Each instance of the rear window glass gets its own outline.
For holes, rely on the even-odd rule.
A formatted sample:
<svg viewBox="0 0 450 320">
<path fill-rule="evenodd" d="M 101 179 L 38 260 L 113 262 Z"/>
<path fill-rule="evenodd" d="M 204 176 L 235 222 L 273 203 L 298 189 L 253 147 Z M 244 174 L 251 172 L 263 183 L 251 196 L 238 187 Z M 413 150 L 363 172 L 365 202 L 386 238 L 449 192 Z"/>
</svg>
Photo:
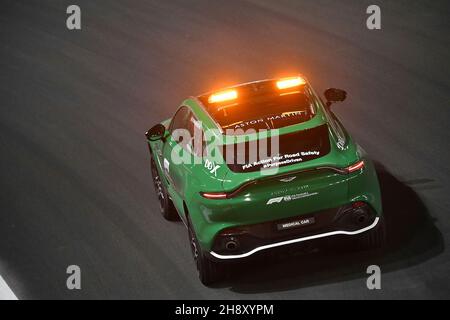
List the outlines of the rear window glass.
<svg viewBox="0 0 450 320">
<path fill-rule="evenodd" d="M 278 139 L 278 153 L 272 155 L 271 149 L 272 141 L 269 140 L 262 145 L 258 142 L 255 150 L 250 155 L 250 142 L 245 142 L 237 143 L 231 146 L 233 152 L 226 151 L 230 146 L 221 150 L 223 156 L 228 166 L 233 172 L 242 173 L 287 166 L 319 158 L 326 155 L 330 152 L 330 143 L 328 131 L 328 126 L 326 124 L 313 128 L 279 136 Z M 263 152 L 260 152 L 259 148 L 264 148 Z M 255 145 L 253 143 L 253 150 Z"/>
<path fill-rule="evenodd" d="M 255 130 L 268 129 L 276 129 L 304 122 L 310 120 L 314 115 L 314 109 L 310 98 L 304 90 L 286 94 L 282 94 L 270 92 L 262 95 L 252 96 L 247 99 L 241 99 L 236 103 L 223 106 L 211 106 L 209 110 L 210 114 L 227 134 L 242 134 L 242 130 L 254 129 Z M 231 130 L 240 130 L 235 133 Z"/>
</svg>

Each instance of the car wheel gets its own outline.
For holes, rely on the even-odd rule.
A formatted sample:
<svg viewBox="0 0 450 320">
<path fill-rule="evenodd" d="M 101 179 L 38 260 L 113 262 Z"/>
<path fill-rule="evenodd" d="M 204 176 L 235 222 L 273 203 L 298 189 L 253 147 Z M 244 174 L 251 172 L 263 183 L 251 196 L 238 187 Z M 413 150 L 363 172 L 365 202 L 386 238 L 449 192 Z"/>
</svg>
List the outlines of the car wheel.
<svg viewBox="0 0 450 320">
<path fill-rule="evenodd" d="M 218 262 L 212 261 L 202 250 L 198 242 L 197 238 L 193 229 L 192 229 L 190 221 L 188 223 L 188 230 L 190 245 L 193 257 L 196 264 L 198 275 L 200 280 L 205 286 L 209 286 L 213 284 L 222 279 L 223 275 L 222 265 Z"/>
<path fill-rule="evenodd" d="M 164 186 L 160 176 L 157 169 L 156 164 L 152 155 L 151 160 L 151 170 L 154 186 L 158 199 L 160 211 L 164 218 L 170 221 L 178 220 L 178 215 L 174 206 L 168 195 L 166 188 Z"/>
<path fill-rule="evenodd" d="M 382 249 L 385 247 L 387 240 L 386 227 L 386 223 L 384 218 L 381 218 L 379 222 L 376 227 L 362 234 L 361 240 L 363 248 L 366 249 Z"/>
</svg>

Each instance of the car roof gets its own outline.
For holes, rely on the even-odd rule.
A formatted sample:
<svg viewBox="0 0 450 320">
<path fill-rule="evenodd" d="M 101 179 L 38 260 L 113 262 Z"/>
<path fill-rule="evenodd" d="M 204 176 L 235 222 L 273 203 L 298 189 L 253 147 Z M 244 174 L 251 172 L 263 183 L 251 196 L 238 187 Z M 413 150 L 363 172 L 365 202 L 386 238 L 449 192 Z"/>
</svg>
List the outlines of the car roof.
<svg viewBox="0 0 450 320">
<path fill-rule="evenodd" d="M 209 112 L 208 97 L 212 94 L 226 90 L 235 89 L 246 87 L 258 86 L 271 84 L 279 79 L 267 79 L 265 80 L 261 80 L 243 83 L 213 91 L 207 92 L 195 97 L 190 97 L 183 102 L 183 105 L 190 107 L 197 119 L 197 120 L 201 121 L 203 130 L 213 130 L 215 137 L 223 139 L 224 144 L 230 143 L 230 139 L 224 139 L 224 133 L 221 126 L 216 122 Z M 323 112 L 323 106 L 319 98 L 314 101 L 316 113 L 312 119 L 301 123 L 284 127 L 277 130 L 269 130 L 269 134 L 280 135 L 287 133 L 308 129 L 319 126 L 327 122 L 327 118 Z M 314 96 L 317 96 L 307 80 L 302 75 L 302 77 L 306 82 L 305 86 L 311 91 Z"/>
</svg>

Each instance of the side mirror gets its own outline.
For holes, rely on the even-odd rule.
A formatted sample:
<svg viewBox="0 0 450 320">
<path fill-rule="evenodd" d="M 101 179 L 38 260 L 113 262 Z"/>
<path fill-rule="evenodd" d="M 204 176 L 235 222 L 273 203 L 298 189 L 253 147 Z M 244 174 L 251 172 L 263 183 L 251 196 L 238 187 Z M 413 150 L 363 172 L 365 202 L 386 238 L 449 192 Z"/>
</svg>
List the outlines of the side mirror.
<svg viewBox="0 0 450 320">
<path fill-rule="evenodd" d="M 165 134 L 166 130 L 165 126 L 161 124 L 157 124 L 147 131 L 146 134 L 147 139 L 151 141 L 155 141 L 166 138 L 165 137 Z"/>
<path fill-rule="evenodd" d="M 334 88 L 330 88 L 326 90 L 325 89 L 324 95 L 327 101 L 326 103 L 327 107 L 330 107 L 332 103 L 337 102 L 341 102 L 345 100 L 347 95 L 347 92 L 343 90 Z"/>
</svg>

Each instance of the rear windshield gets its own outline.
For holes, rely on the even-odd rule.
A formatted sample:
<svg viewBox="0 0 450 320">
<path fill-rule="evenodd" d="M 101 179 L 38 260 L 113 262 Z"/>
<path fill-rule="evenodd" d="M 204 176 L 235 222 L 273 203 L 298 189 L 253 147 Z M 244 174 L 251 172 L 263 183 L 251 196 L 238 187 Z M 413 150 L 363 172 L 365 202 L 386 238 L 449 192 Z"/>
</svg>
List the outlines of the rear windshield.
<svg viewBox="0 0 450 320">
<path fill-rule="evenodd" d="M 279 136 L 278 139 L 278 152 L 274 155 L 271 149 L 272 141 L 270 140 L 263 144 L 258 143 L 256 152 L 254 149 L 250 155 L 250 142 L 243 142 L 232 145 L 233 152 L 227 152 L 229 146 L 221 150 L 228 167 L 234 172 L 241 173 L 252 172 L 260 170 L 283 167 L 289 165 L 305 162 L 322 157 L 330 152 L 330 143 L 328 131 L 328 127 L 326 124 L 313 128 Z"/>
<path fill-rule="evenodd" d="M 304 122 L 310 120 L 314 115 L 314 110 L 313 105 L 307 93 L 302 90 L 292 93 L 283 95 L 271 93 L 252 97 L 247 99 L 243 99 L 237 103 L 224 106 L 216 106 L 209 110 L 211 115 L 222 128 L 223 130 L 227 130 L 227 134 L 241 134 L 242 130 L 254 129 L 255 130 L 268 129 L 276 129 Z M 235 133 L 231 130 L 239 130 Z"/>
</svg>

